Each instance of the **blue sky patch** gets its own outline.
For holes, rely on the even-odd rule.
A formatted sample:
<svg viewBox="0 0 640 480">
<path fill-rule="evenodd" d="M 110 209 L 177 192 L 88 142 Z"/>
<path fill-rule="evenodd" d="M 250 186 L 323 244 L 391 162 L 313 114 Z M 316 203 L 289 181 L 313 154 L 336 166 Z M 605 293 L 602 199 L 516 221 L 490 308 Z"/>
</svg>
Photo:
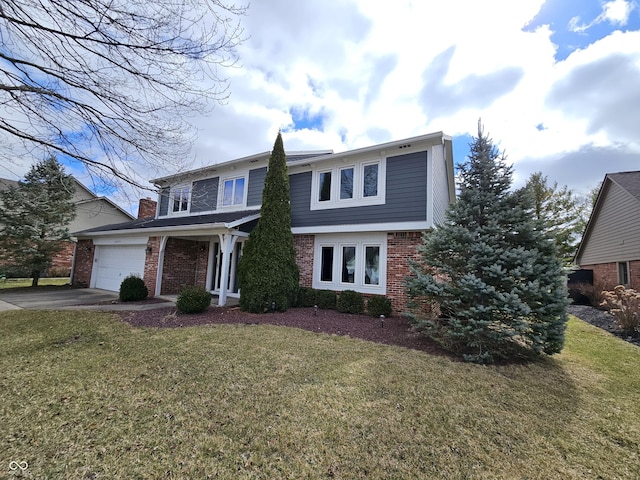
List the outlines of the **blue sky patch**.
<svg viewBox="0 0 640 480">
<path fill-rule="evenodd" d="M 597 0 L 547 0 L 536 17 L 524 27 L 523 31 L 533 31 L 544 25 L 548 25 L 552 32 L 551 40 L 558 47 L 555 56 L 556 61 L 563 61 L 575 50 L 582 49 L 605 37 L 616 30 L 629 31 L 640 30 L 640 9 L 634 1 L 618 0 L 607 1 Z"/>
<path fill-rule="evenodd" d="M 293 130 L 301 130 L 305 129 L 323 131 L 324 120 L 325 118 L 322 111 L 315 113 L 311 112 L 308 108 L 298 107 L 293 107 L 288 110 L 294 123 Z"/>
</svg>

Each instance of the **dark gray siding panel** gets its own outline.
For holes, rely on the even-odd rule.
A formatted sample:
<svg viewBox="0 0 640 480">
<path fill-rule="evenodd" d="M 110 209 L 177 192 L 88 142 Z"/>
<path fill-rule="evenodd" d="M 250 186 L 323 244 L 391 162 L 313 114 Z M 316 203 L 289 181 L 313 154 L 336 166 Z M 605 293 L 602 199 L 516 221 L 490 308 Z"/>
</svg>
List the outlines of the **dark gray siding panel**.
<svg viewBox="0 0 640 480">
<path fill-rule="evenodd" d="M 159 197 L 159 216 L 166 216 L 168 213 L 169 200 L 170 188 L 164 188 L 160 190 Z"/>
<path fill-rule="evenodd" d="M 264 167 L 260 169 L 250 170 L 249 175 L 247 199 L 247 206 L 259 206 L 262 202 L 262 195 L 267 169 L 268 168 Z"/>
<path fill-rule="evenodd" d="M 386 203 L 382 205 L 376 205 L 348 208 L 341 208 L 310 211 L 312 173 L 307 172 L 290 176 L 292 216 L 292 227 L 299 227 L 396 222 L 425 221 L 427 204 L 427 153 L 422 151 L 417 153 L 387 158 L 386 171 Z"/>
<path fill-rule="evenodd" d="M 216 177 L 193 182 L 191 205 L 191 213 L 206 212 L 216 210 L 217 206 L 217 202 L 219 177 Z"/>
</svg>

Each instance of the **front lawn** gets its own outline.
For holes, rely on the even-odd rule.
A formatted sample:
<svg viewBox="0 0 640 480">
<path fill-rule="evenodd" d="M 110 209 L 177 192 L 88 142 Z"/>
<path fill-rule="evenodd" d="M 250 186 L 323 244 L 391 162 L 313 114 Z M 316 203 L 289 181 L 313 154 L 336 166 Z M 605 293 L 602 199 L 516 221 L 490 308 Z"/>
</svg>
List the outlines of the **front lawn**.
<svg viewBox="0 0 640 480">
<path fill-rule="evenodd" d="M 408 349 L 288 328 L 262 325 L 220 325 L 170 329 L 134 329 L 112 315 L 77 311 L 51 312 L 22 310 L 0 313 L 0 478 L 8 478 L 27 462 L 22 478 L 107 479 L 301 478 L 590 479 L 640 479 L 640 349 L 573 318 L 564 353 L 533 364 L 488 367 L 462 363 Z"/>
<path fill-rule="evenodd" d="M 0 279 L 0 289 L 16 288 L 27 287 L 31 287 L 32 283 L 32 278 L 10 278 L 6 279 L 2 278 L 4 279 Z M 38 287 L 47 286 L 60 286 L 65 285 L 69 283 L 69 277 L 61 277 L 59 278 L 40 278 L 38 282 Z"/>
</svg>

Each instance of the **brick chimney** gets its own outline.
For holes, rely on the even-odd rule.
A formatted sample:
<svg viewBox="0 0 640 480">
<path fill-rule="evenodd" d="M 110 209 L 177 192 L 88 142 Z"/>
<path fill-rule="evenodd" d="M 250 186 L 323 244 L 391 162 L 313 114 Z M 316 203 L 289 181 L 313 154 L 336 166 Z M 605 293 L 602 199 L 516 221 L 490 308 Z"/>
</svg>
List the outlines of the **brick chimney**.
<svg viewBox="0 0 640 480">
<path fill-rule="evenodd" d="M 152 200 L 148 197 L 144 198 L 141 198 L 139 202 L 138 216 L 136 217 L 139 219 L 155 217 L 156 213 L 157 202 Z"/>
</svg>

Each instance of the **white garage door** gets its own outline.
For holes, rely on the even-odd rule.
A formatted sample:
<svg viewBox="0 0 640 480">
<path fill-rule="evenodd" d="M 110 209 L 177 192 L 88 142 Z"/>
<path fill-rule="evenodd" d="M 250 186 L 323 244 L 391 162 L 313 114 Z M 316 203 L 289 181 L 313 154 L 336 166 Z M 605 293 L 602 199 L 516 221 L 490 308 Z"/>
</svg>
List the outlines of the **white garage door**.
<svg viewBox="0 0 640 480">
<path fill-rule="evenodd" d="M 134 274 L 143 278 L 145 259 L 145 245 L 109 246 L 104 245 L 97 247 L 97 261 L 95 265 L 96 270 L 95 275 L 95 288 L 98 288 L 113 291 L 119 291 L 121 283 L 127 276 Z"/>
</svg>

